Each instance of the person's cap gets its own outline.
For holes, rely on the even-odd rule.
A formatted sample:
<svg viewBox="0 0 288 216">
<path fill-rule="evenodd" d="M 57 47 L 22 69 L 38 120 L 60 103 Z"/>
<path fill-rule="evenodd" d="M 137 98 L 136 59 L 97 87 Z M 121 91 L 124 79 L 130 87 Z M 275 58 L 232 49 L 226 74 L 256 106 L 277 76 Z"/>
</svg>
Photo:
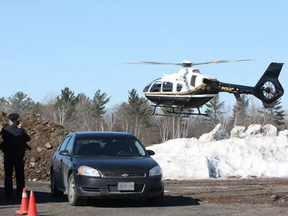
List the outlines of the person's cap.
<svg viewBox="0 0 288 216">
<path fill-rule="evenodd" d="M 16 121 L 19 117 L 20 116 L 16 113 L 12 113 L 8 115 L 8 119 L 10 119 L 12 121 Z"/>
</svg>

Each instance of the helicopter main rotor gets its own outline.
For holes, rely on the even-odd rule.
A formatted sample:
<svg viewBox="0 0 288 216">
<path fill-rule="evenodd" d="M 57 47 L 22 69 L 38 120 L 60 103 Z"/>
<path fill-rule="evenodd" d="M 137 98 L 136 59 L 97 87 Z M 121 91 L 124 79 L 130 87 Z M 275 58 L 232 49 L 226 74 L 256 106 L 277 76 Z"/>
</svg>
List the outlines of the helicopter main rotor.
<svg viewBox="0 0 288 216">
<path fill-rule="evenodd" d="M 188 60 L 183 61 L 180 63 L 174 63 L 156 62 L 147 61 L 133 62 L 123 62 L 126 64 L 140 64 L 157 65 L 175 65 L 182 66 L 188 68 L 197 65 L 213 64 L 224 63 L 240 62 L 245 61 L 252 61 L 257 59 L 244 59 L 242 60 L 226 60 L 214 61 L 198 63 L 194 63 Z"/>
</svg>

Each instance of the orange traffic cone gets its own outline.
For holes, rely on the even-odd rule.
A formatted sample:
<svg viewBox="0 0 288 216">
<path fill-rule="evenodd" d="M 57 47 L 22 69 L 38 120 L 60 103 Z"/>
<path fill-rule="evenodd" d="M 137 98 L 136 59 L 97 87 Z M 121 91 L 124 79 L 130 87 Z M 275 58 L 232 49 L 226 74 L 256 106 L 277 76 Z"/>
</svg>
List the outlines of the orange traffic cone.
<svg viewBox="0 0 288 216">
<path fill-rule="evenodd" d="M 31 191 L 30 194 L 29 204 L 28 211 L 28 215 L 26 216 L 36 216 L 38 215 L 36 206 L 35 199 L 33 191 Z"/>
<path fill-rule="evenodd" d="M 27 214 L 28 212 L 28 197 L 27 193 L 26 188 L 23 188 L 22 197 L 21 203 L 21 207 L 20 211 L 16 211 L 15 214 L 22 215 Z"/>
</svg>

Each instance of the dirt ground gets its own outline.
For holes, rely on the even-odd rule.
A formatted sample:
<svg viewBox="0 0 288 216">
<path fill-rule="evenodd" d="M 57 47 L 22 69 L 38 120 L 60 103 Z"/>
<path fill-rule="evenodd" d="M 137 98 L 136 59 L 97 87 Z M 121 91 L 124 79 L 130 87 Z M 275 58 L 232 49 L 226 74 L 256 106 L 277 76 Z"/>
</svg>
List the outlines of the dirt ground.
<svg viewBox="0 0 288 216">
<path fill-rule="evenodd" d="M 165 185 L 166 195 L 177 195 L 191 198 L 196 199 L 203 203 L 203 202 L 212 203 L 225 203 L 229 204 L 234 203 L 261 204 L 272 204 L 284 206 L 288 207 L 288 179 L 266 178 L 260 179 L 256 178 L 254 179 L 229 179 L 225 180 L 219 179 L 199 180 L 189 181 L 165 181 Z"/>
<path fill-rule="evenodd" d="M 209 216 L 216 215 L 236 215 L 240 216 L 253 215 L 257 216 L 284 215 L 288 215 L 288 204 L 287 200 L 288 188 L 288 179 L 210 179 L 208 180 L 178 181 L 165 181 L 165 190 L 163 204 L 161 208 L 146 205 L 144 201 L 136 199 L 96 200 L 94 202 L 87 200 L 84 206 L 79 207 L 71 206 L 68 204 L 66 195 L 58 198 L 53 198 L 50 193 L 50 182 L 44 181 L 27 181 L 26 185 L 27 191 L 34 191 L 37 202 L 37 210 L 40 215 L 69 215 L 73 216 L 84 215 L 108 215 L 119 216 L 146 215 L 169 216 L 180 215 L 178 216 L 197 215 Z M 11 200 L 4 199 L 4 189 L 3 180 L 0 180 L 0 215 L 15 215 L 14 213 L 20 209 L 20 200 L 14 196 Z"/>
</svg>

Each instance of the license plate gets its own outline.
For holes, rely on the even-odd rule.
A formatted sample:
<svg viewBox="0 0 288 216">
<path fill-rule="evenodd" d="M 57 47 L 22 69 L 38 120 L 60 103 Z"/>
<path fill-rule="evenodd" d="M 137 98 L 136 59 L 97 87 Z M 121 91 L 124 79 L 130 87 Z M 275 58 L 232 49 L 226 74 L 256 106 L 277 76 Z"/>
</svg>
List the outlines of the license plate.
<svg viewBox="0 0 288 216">
<path fill-rule="evenodd" d="M 135 185 L 134 182 L 118 182 L 118 187 L 117 187 L 119 191 L 133 191 L 135 189 Z"/>
</svg>

